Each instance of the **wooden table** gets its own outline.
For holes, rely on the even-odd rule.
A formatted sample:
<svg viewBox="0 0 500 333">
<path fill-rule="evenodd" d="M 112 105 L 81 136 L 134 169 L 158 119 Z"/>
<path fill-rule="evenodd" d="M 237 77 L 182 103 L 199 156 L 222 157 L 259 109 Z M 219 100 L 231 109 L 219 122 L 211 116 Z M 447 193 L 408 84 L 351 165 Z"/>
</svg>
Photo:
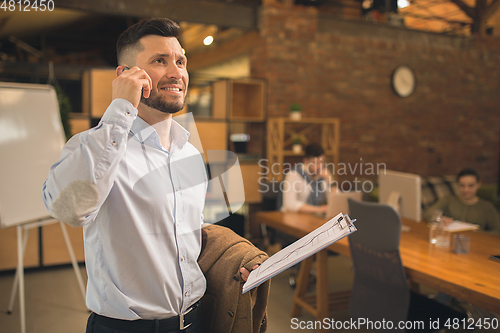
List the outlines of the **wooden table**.
<svg viewBox="0 0 500 333">
<path fill-rule="evenodd" d="M 429 230 L 427 223 L 419 223 L 403 219 L 403 224 L 410 227 L 410 231 L 401 233 L 400 250 L 402 260 L 408 279 L 414 284 L 422 284 L 452 296 L 476 305 L 496 313 L 500 313 L 500 264 L 487 258 L 493 254 L 500 254 L 500 237 L 480 232 L 470 231 L 460 233 L 470 237 L 470 254 L 456 254 L 452 252 L 452 248 L 437 248 L 428 241 Z M 324 219 L 307 214 L 272 212 L 258 212 L 255 217 L 258 222 L 298 238 L 302 237 L 324 223 Z M 301 306 L 318 318 L 326 318 L 328 314 L 328 299 L 324 299 L 328 292 L 325 250 L 317 254 L 317 292 L 316 307 L 307 306 L 303 299 L 305 290 L 303 281 L 308 270 L 301 271 L 295 293 L 292 316 L 299 315 Z M 350 256 L 349 242 L 347 236 L 327 248 L 344 255 Z M 306 262 L 301 265 L 309 269 L 312 259 Z"/>
</svg>

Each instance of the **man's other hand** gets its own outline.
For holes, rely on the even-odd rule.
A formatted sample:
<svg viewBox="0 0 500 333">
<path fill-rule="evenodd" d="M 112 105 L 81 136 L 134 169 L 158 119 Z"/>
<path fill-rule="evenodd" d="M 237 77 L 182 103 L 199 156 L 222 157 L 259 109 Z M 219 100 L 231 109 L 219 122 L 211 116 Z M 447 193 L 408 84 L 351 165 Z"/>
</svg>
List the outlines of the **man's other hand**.
<svg viewBox="0 0 500 333">
<path fill-rule="evenodd" d="M 242 267 L 240 270 L 242 280 L 246 282 L 250 273 L 246 268 Z M 260 266 L 257 264 L 251 269 L 254 270 L 256 269 Z"/>
</svg>

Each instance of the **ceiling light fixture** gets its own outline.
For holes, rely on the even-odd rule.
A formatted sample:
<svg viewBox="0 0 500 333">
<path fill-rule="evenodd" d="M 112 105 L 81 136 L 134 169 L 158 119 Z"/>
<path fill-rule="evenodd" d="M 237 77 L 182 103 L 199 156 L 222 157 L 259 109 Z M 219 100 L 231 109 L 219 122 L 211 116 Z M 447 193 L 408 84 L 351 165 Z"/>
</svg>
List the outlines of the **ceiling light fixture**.
<svg viewBox="0 0 500 333">
<path fill-rule="evenodd" d="M 212 36 L 208 36 L 204 39 L 203 43 L 208 46 L 208 45 L 212 44 L 213 40 L 214 40 Z"/>
<path fill-rule="evenodd" d="M 411 3 L 407 0 L 399 0 L 397 1 L 398 7 L 399 8 L 404 8 L 409 6 L 410 4 Z"/>
</svg>

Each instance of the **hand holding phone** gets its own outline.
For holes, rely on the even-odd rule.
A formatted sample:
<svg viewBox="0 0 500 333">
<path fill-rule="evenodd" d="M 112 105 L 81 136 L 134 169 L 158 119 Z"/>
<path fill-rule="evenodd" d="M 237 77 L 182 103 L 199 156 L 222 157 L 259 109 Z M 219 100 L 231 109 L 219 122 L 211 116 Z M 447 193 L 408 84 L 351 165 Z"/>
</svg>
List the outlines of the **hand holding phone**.
<svg viewBox="0 0 500 333">
<path fill-rule="evenodd" d="M 128 100 L 136 109 L 138 106 L 142 97 L 149 98 L 152 87 L 152 80 L 146 71 L 136 66 L 131 67 L 123 66 L 118 66 L 116 72 L 118 77 L 113 82 L 113 90 L 112 99 L 121 98 Z"/>
</svg>

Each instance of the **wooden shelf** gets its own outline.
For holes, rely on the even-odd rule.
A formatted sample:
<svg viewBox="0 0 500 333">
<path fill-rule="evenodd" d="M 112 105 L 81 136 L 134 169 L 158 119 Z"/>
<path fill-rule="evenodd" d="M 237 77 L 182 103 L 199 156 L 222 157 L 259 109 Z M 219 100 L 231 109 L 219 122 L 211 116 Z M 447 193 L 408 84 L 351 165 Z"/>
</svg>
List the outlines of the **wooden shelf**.
<svg viewBox="0 0 500 333">
<path fill-rule="evenodd" d="M 283 150 L 283 155 L 286 156 L 304 156 L 304 153 L 302 152 L 298 154 L 293 152 L 294 151 L 289 150 L 285 150 L 284 152 Z"/>
<path fill-rule="evenodd" d="M 216 119 L 220 119 L 224 118 L 230 121 L 261 122 L 265 120 L 265 81 L 257 79 L 241 79 L 237 80 L 222 80 L 213 83 L 212 115 Z"/>
<path fill-rule="evenodd" d="M 271 118 L 274 119 L 281 119 L 284 123 L 297 124 L 303 123 L 312 124 L 322 124 L 326 122 L 337 121 L 338 121 L 338 119 L 334 119 L 330 118 L 331 119 L 319 118 L 302 118 L 299 120 L 292 120 L 291 118 L 287 117 L 281 117 L 277 118 Z"/>
<path fill-rule="evenodd" d="M 287 117 L 268 118 L 267 129 L 267 167 L 271 170 L 272 174 L 268 175 L 269 180 L 275 180 L 279 181 L 283 179 L 283 164 L 286 156 L 304 156 L 303 153 L 297 154 L 292 151 L 287 149 L 292 143 L 292 136 L 295 134 L 300 134 L 305 136 L 320 132 L 320 143 L 325 151 L 326 162 L 338 165 L 339 159 L 340 120 L 335 118 L 304 118 L 298 121 L 294 121 Z M 291 128 L 295 126 L 301 126 L 301 130 L 297 131 Z"/>
<path fill-rule="evenodd" d="M 222 129 L 218 130 L 213 128 L 207 128 L 211 131 L 218 131 L 218 142 L 226 144 L 233 149 L 235 145 L 229 140 L 230 134 L 249 134 L 249 129 L 250 123 L 260 123 L 264 132 L 266 87 L 264 80 L 258 79 L 226 79 L 212 83 L 212 119 L 216 120 L 223 121 L 227 124 L 227 128 L 222 134 Z M 259 180 L 261 168 L 258 164 L 258 158 L 251 161 L 240 160 L 241 175 L 243 179 L 245 198 L 245 203 L 257 203 L 261 201 L 262 197 L 259 191 Z M 241 189 L 234 187 L 232 182 L 228 189 L 228 193 L 237 192 Z M 262 151 L 262 147 L 257 151 L 253 150 L 252 154 L 260 154 Z M 199 136 L 202 137 L 201 131 Z"/>
</svg>

